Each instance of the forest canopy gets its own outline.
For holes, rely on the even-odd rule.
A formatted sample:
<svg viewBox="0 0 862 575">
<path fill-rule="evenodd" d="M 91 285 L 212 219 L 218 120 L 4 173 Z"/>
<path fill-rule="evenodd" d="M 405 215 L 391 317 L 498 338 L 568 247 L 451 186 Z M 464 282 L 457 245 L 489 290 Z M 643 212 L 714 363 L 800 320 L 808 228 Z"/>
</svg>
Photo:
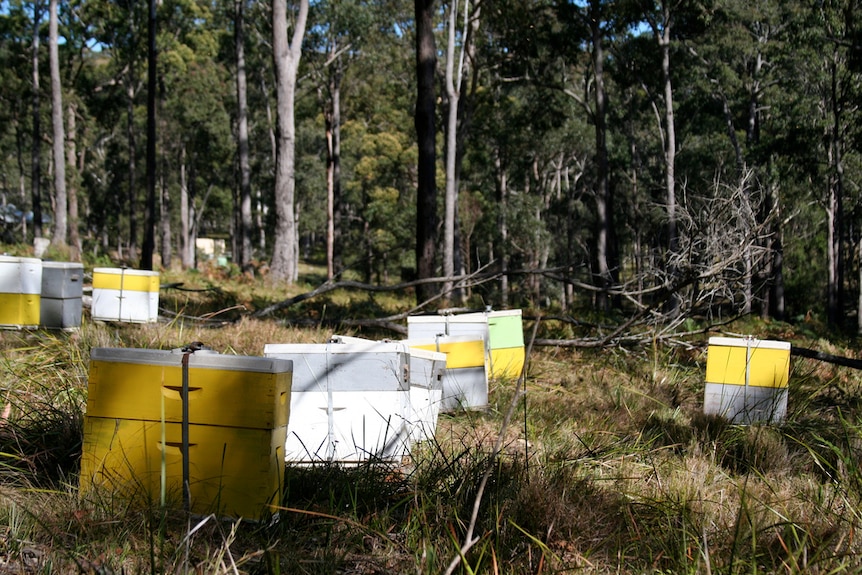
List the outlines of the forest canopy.
<svg viewBox="0 0 862 575">
<path fill-rule="evenodd" d="M 466 303 L 471 289 L 455 280 L 484 272 L 496 274 L 491 303 L 498 307 L 529 305 L 678 316 L 752 313 L 783 320 L 815 314 L 837 329 L 862 332 L 862 203 L 860 147 L 862 140 L 862 24 L 857 0 L 822 1 L 432 0 L 199 1 L 14 0 L 0 2 L 0 243 L 33 247 L 36 237 L 49 238 L 56 255 L 166 268 L 199 266 L 196 238 L 224 239 L 231 264 L 246 273 L 266 274 L 287 260 L 325 263 L 328 277 L 384 284 L 437 276 L 450 304 Z M 273 276 L 288 283 L 295 279 L 294 271 Z"/>
</svg>

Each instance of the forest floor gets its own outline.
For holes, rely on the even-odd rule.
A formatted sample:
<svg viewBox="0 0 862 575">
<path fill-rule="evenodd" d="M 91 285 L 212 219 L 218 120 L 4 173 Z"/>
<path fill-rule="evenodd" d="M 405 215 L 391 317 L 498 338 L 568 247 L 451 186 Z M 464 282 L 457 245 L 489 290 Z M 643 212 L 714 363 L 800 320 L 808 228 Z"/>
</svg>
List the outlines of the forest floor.
<svg viewBox="0 0 862 575">
<path fill-rule="evenodd" d="M 703 412 L 708 337 L 753 335 L 855 358 L 853 344 L 822 338 L 815 326 L 746 320 L 656 345 L 589 349 L 548 345 L 530 349 L 525 380 L 491 378 L 488 408 L 441 414 L 434 439 L 417 445 L 406 460 L 395 463 L 371 461 L 358 465 L 286 466 L 278 516 L 265 522 L 186 514 L 174 507 L 128 500 L 108 490 L 78 492 L 91 351 L 95 348 L 175 349 L 197 340 L 223 354 L 261 356 L 265 343 L 321 343 L 335 333 L 380 339 L 396 335 L 338 324 L 339 318 L 386 317 L 411 305 L 399 296 L 338 291 L 297 304 L 278 316 L 252 320 L 250 312 L 313 287 L 315 280 L 288 293 L 251 278 L 210 271 L 192 275 L 165 274 L 157 323 L 93 322 L 86 309 L 80 330 L 0 330 L 2 405 L 0 416 L 0 573 L 422 573 L 858 573 L 862 568 L 862 544 L 856 534 L 862 525 L 862 378 L 857 370 L 797 357 L 791 358 L 786 416 L 775 422 L 740 425 Z M 572 326 L 549 323 L 538 334 L 545 338 L 572 337 Z M 527 340 L 533 324 L 525 319 Z"/>
</svg>

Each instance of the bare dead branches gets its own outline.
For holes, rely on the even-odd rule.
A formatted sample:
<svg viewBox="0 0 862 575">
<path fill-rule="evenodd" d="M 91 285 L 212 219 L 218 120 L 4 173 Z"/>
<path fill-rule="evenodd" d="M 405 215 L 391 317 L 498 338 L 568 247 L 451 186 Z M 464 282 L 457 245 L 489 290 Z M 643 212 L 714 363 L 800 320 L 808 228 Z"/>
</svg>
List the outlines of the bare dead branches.
<svg viewBox="0 0 862 575">
<path fill-rule="evenodd" d="M 619 271 L 625 281 L 609 287 L 597 286 L 582 280 L 585 270 L 569 266 L 541 269 L 507 269 L 505 273 L 508 277 L 539 276 L 549 282 L 571 285 L 586 295 L 600 293 L 620 299 L 628 310 L 624 319 L 613 325 L 590 324 L 565 315 L 545 317 L 546 325 L 556 320 L 576 327 L 586 335 L 582 338 L 560 339 L 536 339 L 535 344 L 586 347 L 633 346 L 659 340 L 673 341 L 698 333 L 686 327 L 686 319 L 694 317 L 706 318 L 713 325 L 719 325 L 750 312 L 755 295 L 772 255 L 771 233 L 777 213 L 766 209 L 765 201 L 750 172 L 746 172 L 734 183 L 726 184 L 717 179 L 708 196 L 695 196 L 683 193 L 678 212 L 678 247 L 672 252 L 652 252 L 649 256 L 650 265 L 638 266 L 636 274 L 625 278 L 625 269 Z M 375 285 L 352 281 L 329 281 L 308 292 L 270 305 L 253 313 L 252 317 L 267 317 L 301 302 L 340 289 L 374 292 L 402 292 L 420 285 L 436 285 L 441 290 L 412 308 L 388 317 L 338 319 L 341 325 L 377 327 L 404 334 L 403 320 L 410 315 L 433 306 L 455 290 L 471 289 L 501 279 L 505 272 L 493 269 L 491 262 L 474 273 L 451 277 L 436 277 L 389 285 Z"/>
</svg>

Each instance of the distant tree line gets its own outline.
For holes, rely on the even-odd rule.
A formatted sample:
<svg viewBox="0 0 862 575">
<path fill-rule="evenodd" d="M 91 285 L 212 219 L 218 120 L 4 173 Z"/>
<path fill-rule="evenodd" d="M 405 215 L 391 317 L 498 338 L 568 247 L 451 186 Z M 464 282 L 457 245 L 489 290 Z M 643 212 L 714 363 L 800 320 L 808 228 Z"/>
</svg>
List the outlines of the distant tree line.
<svg viewBox="0 0 862 575">
<path fill-rule="evenodd" d="M 448 305 L 464 304 L 476 291 L 493 306 L 535 305 L 659 316 L 758 314 L 783 320 L 815 314 L 839 329 L 862 332 L 862 111 L 862 8 L 859 1 L 637 0 L 317 0 L 158 0 L 15 0 L 0 2 L 0 212 L 3 242 L 28 244 L 43 236 L 74 258 L 107 257 L 136 266 L 195 267 L 195 238 L 225 238 L 236 266 L 252 274 L 266 267 L 272 281 L 293 282 L 304 258 L 326 263 L 329 279 L 355 278 L 376 285 L 439 277 L 441 282 L 415 282 L 418 299 L 440 292 Z M 481 270 L 494 274 L 493 287 L 458 281 Z"/>
</svg>

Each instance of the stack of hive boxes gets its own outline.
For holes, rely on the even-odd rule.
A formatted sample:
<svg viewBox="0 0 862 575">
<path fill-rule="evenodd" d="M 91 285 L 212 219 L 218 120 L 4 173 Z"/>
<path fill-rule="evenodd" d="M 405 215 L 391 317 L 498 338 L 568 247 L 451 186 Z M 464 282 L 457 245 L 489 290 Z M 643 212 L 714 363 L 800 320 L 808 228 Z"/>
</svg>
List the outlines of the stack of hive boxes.
<svg viewBox="0 0 862 575">
<path fill-rule="evenodd" d="M 91 354 L 80 483 L 82 495 L 99 486 L 129 499 L 139 498 L 176 507 L 183 498 L 184 477 L 188 479 L 189 510 L 195 513 L 262 518 L 280 503 L 292 377 L 292 362 L 273 358 L 224 355 L 206 351 L 189 352 L 160 350 L 95 348 Z M 185 378 L 187 422 L 184 417 L 182 392 Z M 184 442 L 183 426 L 188 436 Z"/>
<path fill-rule="evenodd" d="M 521 309 L 456 314 L 408 316 L 408 344 L 419 349 L 435 350 L 446 354 L 447 362 L 443 388 L 442 411 L 451 411 L 459 409 L 485 408 L 488 403 L 488 378 L 517 378 L 523 369 L 525 357 Z"/>
<path fill-rule="evenodd" d="M 0 255 L 0 327 L 23 328 L 33 328 L 38 327 L 40 319 L 40 309 L 42 282 L 42 263 L 40 259 Z"/>
<path fill-rule="evenodd" d="M 159 273 L 155 271 L 103 267 L 93 269 L 93 297 L 91 313 L 92 319 L 98 321 L 112 321 L 142 323 L 155 323 L 158 318 L 159 290 Z"/>
<path fill-rule="evenodd" d="M 723 416 L 735 423 L 746 424 L 760 422 L 779 422 L 786 416 L 791 345 L 787 342 L 746 338 L 710 337 L 708 344 L 704 405 L 704 413 Z"/>
<path fill-rule="evenodd" d="M 40 326 L 48 328 L 73 329 L 81 326 L 84 271 L 83 264 L 70 262 L 61 262 L 43 261 L 42 266 Z"/>
</svg>

